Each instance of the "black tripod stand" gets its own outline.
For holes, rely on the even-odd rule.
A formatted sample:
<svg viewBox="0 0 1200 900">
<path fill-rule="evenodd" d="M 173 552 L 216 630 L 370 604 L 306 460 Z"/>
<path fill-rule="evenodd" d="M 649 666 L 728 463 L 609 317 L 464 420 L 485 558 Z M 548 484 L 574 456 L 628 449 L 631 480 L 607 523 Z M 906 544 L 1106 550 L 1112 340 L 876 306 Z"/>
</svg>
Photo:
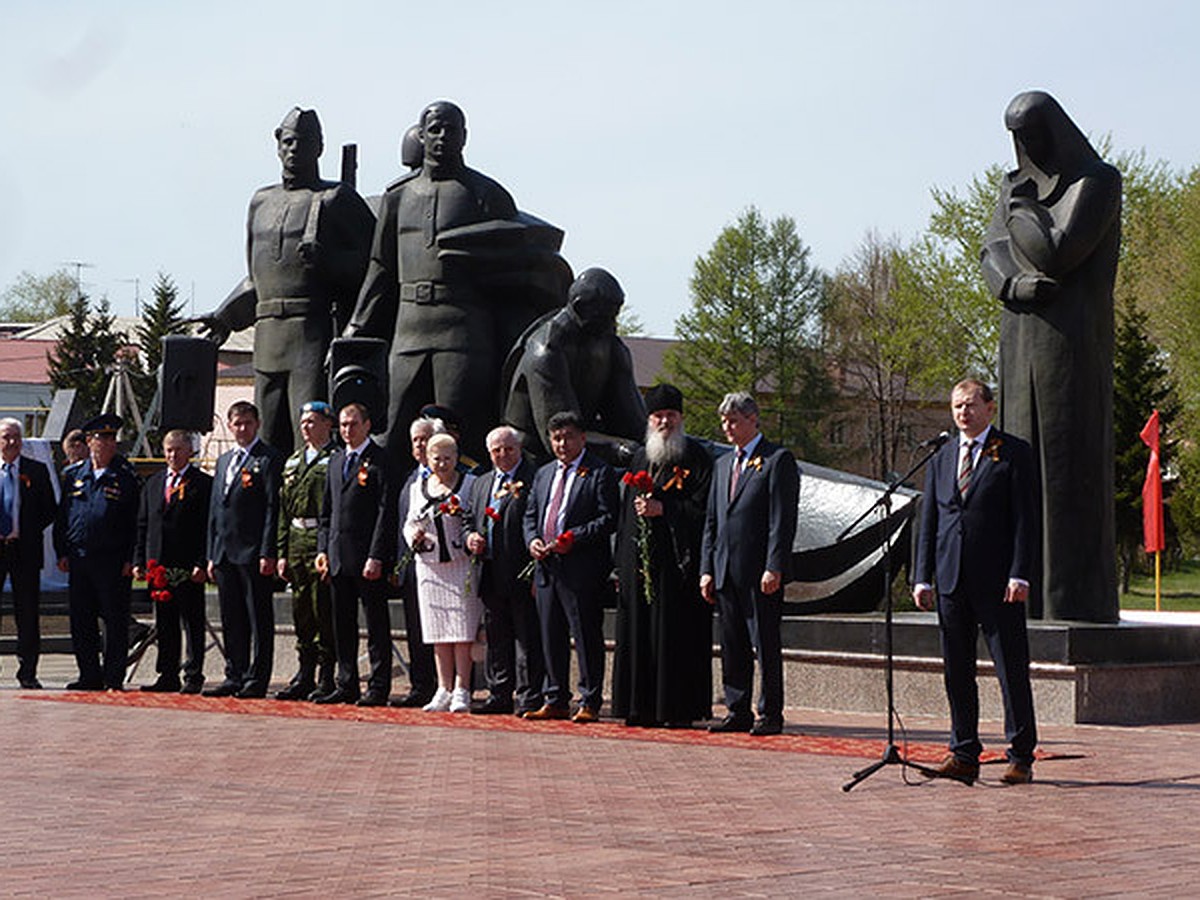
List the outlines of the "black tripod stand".
<svg viewBox="0 0 1200 900">
<path fill-rule="evenodd" d="M 883 594 L 885 609 L 885 673 L 887 712 L 887 743 L 880 760 L 853 773 L 850 781 L 843 785 L 842 790 L 847 792 L 885 766 L 898 764 L 911 767 L 927 775 L 935 775 L 934 770 L 906 759 L 900 754 L 894 739 L 894 723 L 896 718 L 894 691 L 893 614 L 891 595 L 891 560 L 892 534 L 889 530 L 884 537 L 882 567 Z M 944 441 L 935 440 L 923 457 L 917 461 L 907 473 L 891 482 L 881 496 L 838 536 L 839 542 L 845 539 L 857 526 L 877 509 L 882 510 L 885 521 L 891 514 L 891 499 L 896 490 L 924 466 L 938 450 Z"/>
</svg>

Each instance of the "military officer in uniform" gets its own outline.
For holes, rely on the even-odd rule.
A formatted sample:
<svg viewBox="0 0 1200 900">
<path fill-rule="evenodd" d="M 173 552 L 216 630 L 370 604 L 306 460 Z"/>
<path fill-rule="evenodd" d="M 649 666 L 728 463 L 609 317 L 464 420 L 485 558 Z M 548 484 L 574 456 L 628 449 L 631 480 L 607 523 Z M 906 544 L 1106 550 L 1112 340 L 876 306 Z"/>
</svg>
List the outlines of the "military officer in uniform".
<svg viewBox="0 0 1200 900">
<path fill-rule="evenodd" d="M 123 421 L 114 414 L 100 414 L 84 424 L 90 456 L 64 470 L 63 495 L 53 531 L 59 569 L 69 575 L 68 599 L 71 636 L 79 672 L 79 678 L 66 686 L 70 690 L 122 690 L 127 662 L 131 582 L 141 486 L 130 464 L 117 450 L 117 434 Z M 104 621 L 103 668 L 100 659 L 101 639 L 97 619 Z"/>
<path fill-rule="evenodd" d="M 325 401 L 306 402 L 301 408 L 300 426 L 304 445 L 284 461 L 278 529 L 278 575 L 291 583 L 293 603 L 292 608 L 300 670 L 276 696 L 279 700 L 304 700 L 332 692 L 334 688 L 334 662 L 332 603 L 329 583 L 322 580 L 314 565 L 317 549 L 317 529 L 330 456 L 336 447 L 331 438 L 334 421 L 332 408 Z"/>
</svg>

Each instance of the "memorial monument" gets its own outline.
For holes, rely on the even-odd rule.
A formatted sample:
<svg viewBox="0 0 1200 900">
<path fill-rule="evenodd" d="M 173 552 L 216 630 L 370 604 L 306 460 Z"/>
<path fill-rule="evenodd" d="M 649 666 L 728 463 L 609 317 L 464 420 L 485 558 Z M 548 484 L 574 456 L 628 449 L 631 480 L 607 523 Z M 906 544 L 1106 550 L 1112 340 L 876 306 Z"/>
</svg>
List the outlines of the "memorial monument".
<svg viewBox="0 0 1200 900">
<path fill-rule="evenodd" d="M 300 407 L 308 401 L 326 399 L 325 359 L 331 339 L 346 325 L 367 267 L 375 216 L 351 185 L 320 179 L 318 162 L 323 150 L 322 130 L 315 110 L 291 109 L 275 132 L 282 173 L 282 183 L 258 189 L 250 202 L 247 226 L 248 275 L 213 312 L 199 318 L 211 340 L 222 345 L 230 333 L 255 325 L 253 363 L 255 370 L 255 402 L 261 414 L 263 440 L 286 455 L 298 444 Z"/>
<path fill-rule="evenodd" d="M 1002 180 L 999 201 L 985 239 L 981 260 L 984 278 L 992 294 L 1003 303 L 1000 339 L 999 426 L 1032 444 L 1040 487 L 1040 585 L 1034 585 L 1029 608 L 1034 617 L 1107 623 L 1119 620 L 1115 568 L 1113 419 L 1114 283 L 1120 239 L 1121 175 L 1102 159 L 1056 101 L 1043 91 L 1030 91 L 1013 98 L 1005 112 L 1005 123 L 1013 136 L 1018 167 Z"/>
</svg>

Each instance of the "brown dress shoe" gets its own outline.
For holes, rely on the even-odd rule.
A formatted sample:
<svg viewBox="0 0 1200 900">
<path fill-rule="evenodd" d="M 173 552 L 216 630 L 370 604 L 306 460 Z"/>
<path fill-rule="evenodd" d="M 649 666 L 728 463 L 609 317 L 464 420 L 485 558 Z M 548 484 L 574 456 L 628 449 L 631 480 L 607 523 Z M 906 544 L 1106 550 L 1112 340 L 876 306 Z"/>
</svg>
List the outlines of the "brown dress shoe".
<svg viewBox="0 0 1200 900">
<path fill-rule="evenodd" d="M 525 713 L 523 718 L 530 720 L 565 720 L 570 718 L 570 712 L 568 708 L 555 706 L 548 704 L 544 704 L 541 708 Z"/>
<path fill-rule="evenodd" d="M 969 763 L 961 760 L 951 753 L 938 765 L 932 768 L 932 774 L 926 773 L 926 777 L 940 777 L 954 779 L 971 786 L 979 776 L 979 763 Z"/>
<path fill-rule="evenodd" d="M 1027 784 L 1033 781 L 1032 772 L 1032 767 L 1028 764 L 1017 762 L 1012 762 L 1000 779 L 1001 782 L 1011 785 L 1022 784 Z"/>
<path fill-rule="evenodd" d="M 572 721 L 579 724 L 594 723 L 599 721 L 599 716 L 598 712 L 586 706 L 581 706 L 571 718 Z"/>
</svg>

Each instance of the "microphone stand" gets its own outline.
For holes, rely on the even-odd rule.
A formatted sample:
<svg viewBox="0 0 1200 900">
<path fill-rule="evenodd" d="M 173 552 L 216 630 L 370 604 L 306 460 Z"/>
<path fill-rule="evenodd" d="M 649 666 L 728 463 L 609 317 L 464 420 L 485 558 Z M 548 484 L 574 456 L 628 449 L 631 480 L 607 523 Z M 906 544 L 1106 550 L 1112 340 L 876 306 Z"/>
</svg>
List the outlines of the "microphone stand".
<svg viewBox="0 0 1200 900">
<path fill-rule="evenodd" d="M 885 603 L 885 676 L 887 707 L 887 743 L 880 760 L 853 773 L 851 780 L 843 785 L 842 790 L 848 792 L 885 766 L 897 764 L 914 768 L 927 775 L 933 776 L 937 773 L 932 769 L 904 758 L 895 744 L 894 733 L 894 722 L 896 715 L 894 696 L 893 606 L 891 595 L 891 558 L 892 538 L 890 530 L 884 537 L 882 565 L 883 571 L 883 595 Z M 928 463 L 945 441 L 937 440 L 919 460 L 902 476 L 892 481 L 882 495 L 838 536 L 837 541 L 842 541 L 863 521 L 878 508 L 882 511 L 884 520 L 891 514 L 891 498 L 898 488 Z"/>
</svg>

